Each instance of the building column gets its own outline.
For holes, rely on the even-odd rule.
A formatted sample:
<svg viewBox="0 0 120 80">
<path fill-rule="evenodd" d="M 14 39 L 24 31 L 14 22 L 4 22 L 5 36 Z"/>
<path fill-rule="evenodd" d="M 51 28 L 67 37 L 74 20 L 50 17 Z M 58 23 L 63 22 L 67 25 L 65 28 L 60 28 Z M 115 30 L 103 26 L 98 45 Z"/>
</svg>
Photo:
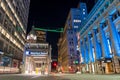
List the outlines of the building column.
<svg viewBox="0 0 120 80">
<path fill-rule="evenodd" d="M 81 60 L 82 58 L 81 63 L 85 63 L 85 55 L 84 50 L 83 41 L 81 39 L 80 43 L 80 47 L 81 57 Z"/>
<path fill-rule="evenodd" d="M 95 61 L 93 55 L 93 49 L 92 51 L 93 46 L 91 40 L 91 34 L 88 34 L 88 38 L 89 46 L 89 52 L 90 58 L 90 62 L 94 62 Z"/>
<path fill-rule="evenodd" d="M 102 27 L 104 25 L 100 23 L 100 32 L 102 44 L 104 54 L 104 58 L 111 58 L 110 56 L 109 45 L 108 47 L 107 37 L 106 39 L 105 33 Z"/>
<path fill-rule="evenodd" d="M 92 64 L 92 70 L 94 74 L 95 72 L 95 66 L 93 62 Z"/>
<path fill-rule="evenodd" d="M 88 70 L 89 58 L 88 49 L 87 42 L 87 38 L 84 38 L 84 46 L 85 58 L 86 68 L 87 72 L 90 70 Z"/>
<path fill-rule="evenodd" d="M 101 48 L 98 42 L 96 33 L 96 29 L 93 29 L 93 36 L 94 42 L 93 40 L 94 44 L 94 47 L 96 55 L 96 59 L 98 60 L 101 59 L 102 55 Z"/>
<path fill-rule="evenodd" d="M 88 38 L 89 46 L 89 55 L 92 68 L 92 72 L 94 73 L 94 64 L 93 64 L 95 61 L 93 56 L 93 52 L 92 48 L 93 48 L 91 40 L 91 34 L 88 34 Z"/>
<path fill-rule="evenodd" d="M 89 72 L 89 64 L 86 64 L 86 71 Z"/>
<path fill-rule="evenodd" d="M 102 46 L 104 54 L 105 61 L 107 61 L 107 59 L 111 59 L 112 57 L 110 53 L 108 42 L 106 37 L 105 32 L 102 27 L 104 26 L 102 25 L 104 24 L 100 23 L 100 30 L 101 38 Z M 110 74 L 110 67 L 109 63 L 111 62 L 106 62 L 106 65 L 102 67 L 103 71 L 108 74 L 109 72 Z"/>
<path fill-rule="evenodd" d="M 80 52 L 81 56 L 79 57 L 81 57 L 80 62 L 81 60 L 81 72 L 85 72 L 85 65 L 84 67 L 85 61 L 85 54 L 83 42 L 84 41 L 80 40 Z"/>
<path fill-rule="evenodd" d="M 84 46 L 85 58 L 85 63 L 88 64 L 89 63 L 89 59 L 88 48 L 86 42 L 87 42 L 87 38 L 84 38 Z"/>
<path fill-rule="evenodd" d="M 119 35 L 116 29 L 115 25 L 112 20 L 112 16 L 109 16 L 109 17 L 108 21 L 110 25 L 109 26 L 110 31 L 111 33 L 111 37 L 113 41 L 112 40 L 114 48 L 116 53 L 116 55 L 120 57 L 120 40 Z"/>
<path fill-rule="evenodd" d="M 98 44 L 97 35 L 97 30 L 95 29 L 93 29 L 93 42 L 94 46 L 95 58 L 95 66 L 96 64 L 95 72 L 98 73 L 99 73 L 100 69 L 101 68 L 97 65 L 100 65 L 101 66 L 100 62 L 101 64 L 100 60 L 102 57 L 102 50 L 99 43 Z"/>
<path fill-rule="evenodd" d="M 111 38 L 113 45 L 114 51 L 113 55 L 116 55 L 114 56 L 113 56 L 114 70 L 115 74 L 117 72 L 119 72 L 119 68 L 120 66 L 117 64 L 119 64 L 117 56 L 119 56 L 120 58 L 120 38 L 115 25 L 112 20 L 112 15 L 108 17 L 108 20 L 110 32 Z"/>
</svg>

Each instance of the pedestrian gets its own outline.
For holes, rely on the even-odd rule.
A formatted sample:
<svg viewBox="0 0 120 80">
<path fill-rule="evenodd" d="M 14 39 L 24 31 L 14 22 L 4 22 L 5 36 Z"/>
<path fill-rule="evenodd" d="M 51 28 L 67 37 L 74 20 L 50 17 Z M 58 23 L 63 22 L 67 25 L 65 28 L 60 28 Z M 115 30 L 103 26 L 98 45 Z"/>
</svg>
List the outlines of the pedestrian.
<svg viewBox="0 0 120 80">
<path fill-rule="evenodd" d="M 45 73 L 45 67 L 44 62 L 41 68 L 41 74 L 44 75 Z"/>
<path fill-rule="evenodd" d="M 103 70 L 105 74 L 105 67 L 103 67 Z"/>
</svg>

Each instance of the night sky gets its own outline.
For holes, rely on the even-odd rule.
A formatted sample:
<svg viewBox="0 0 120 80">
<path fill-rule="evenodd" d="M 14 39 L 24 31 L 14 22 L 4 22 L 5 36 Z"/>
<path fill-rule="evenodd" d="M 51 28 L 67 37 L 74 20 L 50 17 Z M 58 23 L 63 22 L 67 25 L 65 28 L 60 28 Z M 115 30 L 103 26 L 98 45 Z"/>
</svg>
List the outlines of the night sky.
<svg viewBox="0 0 120 80">
<path fill-rule="evenodd" d="M 94 4 L 94 0 L 31 0 L 29 15 L 28 24 L 27 34 L 30 30 L 32 25 L 34 25 L 36 27 L 51 29 L 64 28 L 64 27 L 66 20 L 67 17 L 69 12 L 70 8 L 76 8 L 78 6 L 79 2 L 85 2 L 87 3 L 88 11 L 89 12 L 93 6 Z M 47 42 L 52 45 L 52 58 L 57 58 L 57 43 L 60 36 L 60 33 L 47 32 Z"/>
</svg>

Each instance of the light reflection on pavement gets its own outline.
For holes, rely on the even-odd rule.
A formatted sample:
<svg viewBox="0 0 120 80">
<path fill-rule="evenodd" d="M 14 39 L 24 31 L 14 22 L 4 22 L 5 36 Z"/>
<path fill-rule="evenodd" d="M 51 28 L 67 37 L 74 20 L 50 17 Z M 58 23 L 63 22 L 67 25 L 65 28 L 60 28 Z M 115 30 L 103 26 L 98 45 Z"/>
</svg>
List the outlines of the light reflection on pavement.
<svg viewBox="0 0 120 80">
<path fill-rule="evenodd" d="M 118 74 L 114 75 L 116 74 L 110 75 L 102 75 L 88 74 L 57 74 L 43 75 L 33 75 L 19 74 L 3 74 L 1 75 L 0 76 L 0 80 L 120 80 L 120 75 Z"/>
</svg>

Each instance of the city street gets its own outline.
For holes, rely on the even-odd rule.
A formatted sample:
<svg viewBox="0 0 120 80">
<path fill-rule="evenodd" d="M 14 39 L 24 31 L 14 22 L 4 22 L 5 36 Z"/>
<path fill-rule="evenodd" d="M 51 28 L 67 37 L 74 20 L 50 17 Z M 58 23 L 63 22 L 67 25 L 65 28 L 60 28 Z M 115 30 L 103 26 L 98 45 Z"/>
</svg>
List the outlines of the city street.
<svg viewBox="0 0 120 80">
<path fill-rule="evenodd" d="M 8 74 L 10 75 L 6 74 L 2 74 L 1 76 L 0 74 L 0 80 L 120 80 L 120 78 L 119 74 L 107 75 L 101 75 L 87 74 L 52 74 L 48 76 L 49 75 L 32 75 L 18 74 Z"/>
</svg>

